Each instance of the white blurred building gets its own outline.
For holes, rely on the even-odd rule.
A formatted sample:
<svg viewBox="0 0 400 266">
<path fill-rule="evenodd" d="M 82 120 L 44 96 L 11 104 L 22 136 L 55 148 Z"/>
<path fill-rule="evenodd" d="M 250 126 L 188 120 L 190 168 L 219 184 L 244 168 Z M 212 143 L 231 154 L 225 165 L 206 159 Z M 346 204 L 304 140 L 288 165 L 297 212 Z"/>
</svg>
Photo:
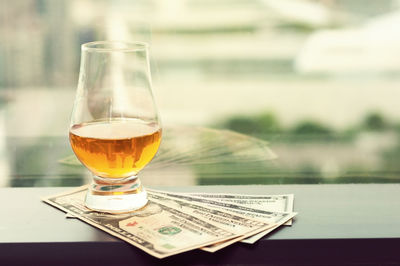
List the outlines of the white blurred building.
<svg viewBox="0 0 400 266">
<path fill-rule="evenodd" d="M 400 10 L 399 10 L 373 18 L 363 25 L 359 27 L 355 27 L 340 29 L 321 30 L 314 33 L 308 38 L 296 59 L 296 70 L 302 73 L 323 73 L 348 74 L 368 72 L 373 73 L 387 73 L 400 72 Z"/>
</svg>

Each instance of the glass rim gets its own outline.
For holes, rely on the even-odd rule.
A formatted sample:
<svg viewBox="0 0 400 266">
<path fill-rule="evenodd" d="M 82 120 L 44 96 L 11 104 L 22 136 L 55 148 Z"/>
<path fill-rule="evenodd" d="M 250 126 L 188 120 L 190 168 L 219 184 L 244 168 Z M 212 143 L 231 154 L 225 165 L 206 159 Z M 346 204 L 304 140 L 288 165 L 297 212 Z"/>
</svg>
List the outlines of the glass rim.
<svg viewBox="0 0 400 266">
<path fill-rule="evenodd" d="M 144 51 L 148 49 L 148 43 L 139 41 L 130 42 L 124 41 L 93 41 L 95 42 L 91 42 L 85 43 L 81 45 L 82 51 L 86 51 L 107 52 L 127 52 Z M 120 44 L 120 47 L 116 46 Z M 115 47 L 112 46 L 115 45 Z"/>
</svg>

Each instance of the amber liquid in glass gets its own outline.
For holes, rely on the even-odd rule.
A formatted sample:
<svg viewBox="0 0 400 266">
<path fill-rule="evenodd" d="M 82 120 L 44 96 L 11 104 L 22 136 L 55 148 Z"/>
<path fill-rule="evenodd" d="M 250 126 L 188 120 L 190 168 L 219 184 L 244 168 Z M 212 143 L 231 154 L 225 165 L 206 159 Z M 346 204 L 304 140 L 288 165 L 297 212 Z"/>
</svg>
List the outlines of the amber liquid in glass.
<svg viewBox="0 0 400 266">
<path fill-rule="evenodd" d="M 70 130 L 69 137 L 72 148 L 78 158 L 94 175 L 105 178 L 124 178 L 134 176 L 145 166 L 150 162 L 157 152 L 161 139 L 161 128 L 155 123 L 147 123 L 137 119 L 119 120 L 103 122 L 97 122 L 74 125 Z"/>
</svg>

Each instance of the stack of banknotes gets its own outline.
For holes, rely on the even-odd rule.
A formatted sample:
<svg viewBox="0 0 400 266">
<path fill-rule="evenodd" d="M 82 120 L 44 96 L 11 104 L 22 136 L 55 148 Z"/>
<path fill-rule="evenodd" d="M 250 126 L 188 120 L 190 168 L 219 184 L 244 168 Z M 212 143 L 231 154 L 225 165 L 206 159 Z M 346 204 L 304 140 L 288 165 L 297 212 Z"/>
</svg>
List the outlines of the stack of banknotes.
<svg viewBox="0 0 400 266">
<path fill-rule="evenodd" d="M 291 225 L 292 219 L 297 213 L 293 212 L 294 194 L 276 195 L 258 195 L 207 193 L 181 193 L 147 189 L 149 203 L 145 207 L 135 212 L 119 214 L 110 214 L 93 211 L 84 207 L 84 200 L 88 186 L 84 186 L 64 193 L 43 198 L 43 201 L 66 212 L 67 218 L 77 218 L 93 226 L 125 241 L 155 257 L 162 258 L 195 249 L 199 249 L 209 252 L 215 252 L 237 242 L 252 244 L 280 226 L 285 225 Z"/>
</svg>

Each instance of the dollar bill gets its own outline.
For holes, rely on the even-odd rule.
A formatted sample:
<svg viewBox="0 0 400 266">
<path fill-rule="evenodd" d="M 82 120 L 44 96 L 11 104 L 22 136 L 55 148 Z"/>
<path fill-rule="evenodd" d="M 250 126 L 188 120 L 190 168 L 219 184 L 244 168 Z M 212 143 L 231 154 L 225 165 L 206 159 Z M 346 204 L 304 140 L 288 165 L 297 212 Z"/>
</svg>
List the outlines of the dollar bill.
<svg viewBox="0 0 400 266">
<path fill-rule="evenodd" d="M 197 202 L 205 205 L 212 208 L 218 208 L 230 211 L 244 216 L 253 219 L 261 221 L 268 223 L 276 223 L 277 226 L 266 230 L 262 232 L 248 238 L 241 240 L 241 242 L 253 244 L 254 243 L 278 227 L 294 217 L 298 213 L 294 212 L 277 212 L 266 210 L 251 208 L 246 206 L 235 204 L 228 202 L 218 201 L 200 197 L 190 196 L 185 194 L 165 192 L 166 191 L 152 190 L 147 190 L 157 194 L 158 194 L 189 201 L 193 202 Z"/>
<path fill-rule="evenodd" d="M 225 202 L 229 202 L 233 203 L 237 205 L 245 206 L 250 208 L 280 212 L 293 212 L 294 202 L 294 194 L 270 195 L 250 195 L 236 194 L 214 193 L 187 193 L 183 192 L 178 194 L 182 194 L 191 196 L 205 198 Z M 283 225 L 292 225 L 292 220 L 290 220 Z M 69 214 L 66 214 L 66 217 L 73 218 L 73 216 Z"/>
<path fill-rule="evenodd" d="M 208 221 L 217 223 L 219 227 L 231 231 L 240 236 L 236 238 L 201 248 L 203 251 L 214 252 L 243 239 L 276 226 L 276 223 L 267 223 L 255 220 L 230 212 L 230 211 L 213 208 L 208 207 L 199 203 L 195 203 L 188 201 L 154 193 L 150 191 L 148 193 L 148 198 L 156 202 L 160 202 L 169 206 L 177 208 L 188 214 L 195 216 Z"/>
<path fill-rule="evenodd" d="M 200 219 L 198 216 L 194 216 L 170 205 L 165 204 L 160 201 L 154 201 L 150 199 L 148 204 L 139 211 L 123 214 L 114 215 L 101 213 L 87 209 L 83 204 L 87 189 L 87 185 L 74 190 L 64 193 L 43 198 L 43 201 L 68 213 L 89 224 L 123 240 L 143 250 L 149 254 L 158 258 L 162 258 L 194 249 L 226 241 L 241 236 L 219 226 L 215 223 L 209 220 Z"/>
<path fill-rule="evenodd" d="M 247 195 L 239 194 L 205 193 L 181 193 L 184 194 L 190 195 L 192 196 L 206 198 L 214 200 L 226 202 L 230 202 L 238 205 L 245 206 L 250 208 L 280 212 L 293 212 L 294 202 L 294 194 L 270 195 Z M 292 219 L 287 222 L 283 225 L 292 225 Z"/>
</svg>

